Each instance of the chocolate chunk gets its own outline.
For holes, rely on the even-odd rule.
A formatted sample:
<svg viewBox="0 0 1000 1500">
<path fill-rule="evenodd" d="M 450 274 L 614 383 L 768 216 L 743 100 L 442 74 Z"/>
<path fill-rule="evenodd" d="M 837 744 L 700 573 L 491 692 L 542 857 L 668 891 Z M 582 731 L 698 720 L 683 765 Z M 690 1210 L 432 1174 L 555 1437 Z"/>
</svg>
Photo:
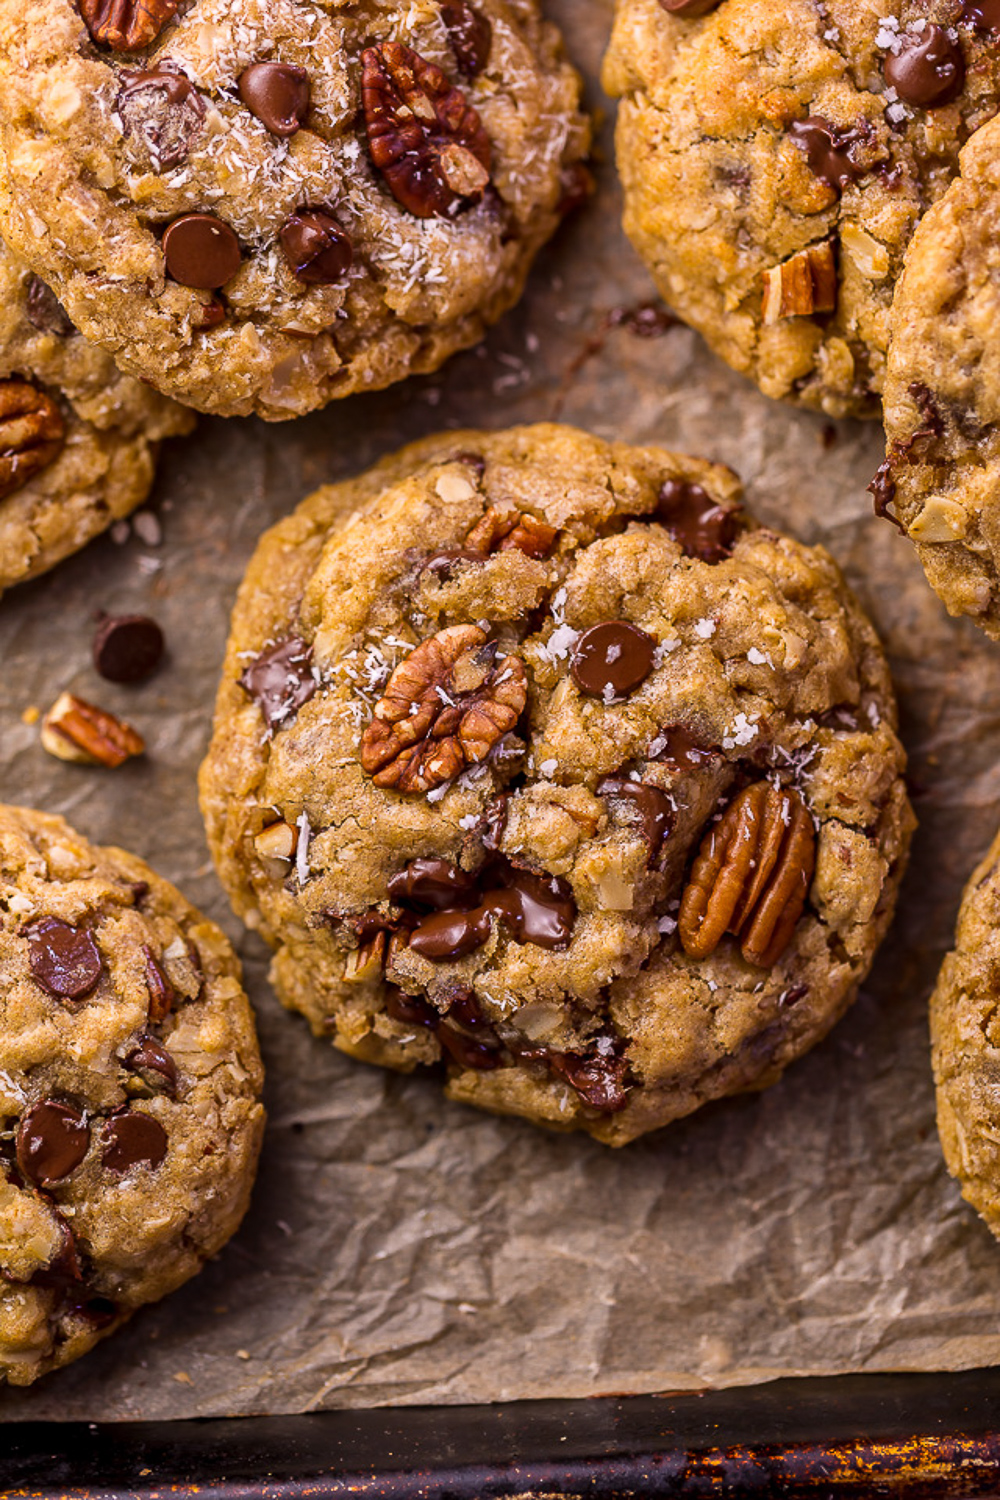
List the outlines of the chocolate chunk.
<svg viewBox="0 0 1000 1500">
<path fill-rule="evenodd" d="M 310 106 L 310 82 L 306 69 L 297 65 L 271 61 L 252 64 L 239 76 L 237 87 L 240 99 L 257 119 L 273 134 L 285 138 L 293 136 L 304 124 Z"/>
<path fill-rule="evenodd" d="M 976 30 L 988 32 L 1000 36 L 1000 0 L 966 0 L 959 19 L 972 25 Z"/>
<path fill-rule="evenodd" d="M 626 778 L 606 777 L 599 783 L 597 789 L 598 795 L 627 806 L 649 847 L 651 863 L 659 852 L 673 825 L 674 810 L 670 798 L 658 788 Z"/>
<path fill-rule="evenodd" d="M 926 108 L 943 105 L 952 101 L 961 93 L 965 78 L 965 64 L 960 48 L 950 38 L 944 27 L 926 23 L 920 31 L 905 32 L 898 39 L 898 51 L 890 52 L 884 59 L 883 72 L 887 84 L 894 88 L 901 99 L 917 107 Z"/>
<path fill-rule="evenodd" d="M 589 1054 L 551 1053 L 547 1059 L 551 1068 L 568 1082 L 588 1106 L 603 1114 L 617 1113 L 625 1107 L 627 1100 L 624 1080 L 627 1069 L 627 1059 L 615 1055 L 611 1038 L 601 1038 L 598 1042 L 598 1050 L 603 1046 L 607 1051 L 597 1050 Z"/>
<path fill-rule="evenodd" d="M 168 1138 L 162 1125 L 150 1115 L 137 1111 L 129 1111 L 109 1118 L 102 1132 L 102 1159 L 104 1166 L 114 1173 L 121 1174 L 138 1165 L 146 1165 L 153 1169 L 162 1162 L 167 1152 Z"/>
<path fill-rule="evenodd" d="M 144 1033 L 137 1046 L 123 1059 L 126 1069 L 138 1074 L 154 1089 L 161 1089 L 172 1095 L 176 1093 L 178 1074 L 176 1062 L 171 1055 L 156 1038 Z"/>
<path fill-rule="evenodd" d="M 288 218 L 281 230 L 279 236 L 285 258 L 298 279 L 307 284 L 335 284 L 345 277 L 353 262 L 353 247 L 349 236 L 329 213 L 316 209 L 303 209 Z"/>
<path fill-rule="evenodd" d="M 439 1026 L 436 1033 L 439 1041 L 459 1067 L 481 1071 L 492 1070 L 499 1066 L 502 1060 L 500 1050 L 492 1045 L 469 1036 L 445 1020 Z"/>
<path fill-rule="evenodd" d="M 717 564 L 730 555 L 742 526 L 741 510 L 720 506 L 699 484 L 672 479 L 666 481 L 660 491 L 655 518 L 682 548 L 686 555 L 696 557 L 710 564 Z"/>
<path fill-rule="evenodd" d="M 167 271 L 173 279 L 182 285 L 197 289 L 213 290 L 223 286 L 233 278 L 240 268 L 242 258 L 238 240 L 231 227 L 212 215 L 204 213 L 188 213 L 172 221 L 163 232 L 162 245 Z"/>
<path fill-rule="evenodd" d="M 789 138 L 804 152 L 811 171 L 830 186 L 841 191 L 859 180 L 866 170 L 855 161 L 850 153 L 862 137 L 857 130 L 846 130 L 836 126 L 821 116 L 813 116 L 801 121 L 794 121 L 788 129 Z"/>
<path fill-rule="evenodd" d="M 143 951 L 146 961 L 146 976 L 149 995 L 149 1019 L 155 1024 L 164 1020 L 171 1010 L 176 1000 L 176 995 L 172 985 L 149 947 L 144 945 Z"/>
<path fill-rule="evenodd" d="M 385 1008 L 387 1016 L 401 1024 L 429 1028 L 434 1028 L 438 1025 L 440 1017 L 437 1011 L 421 998 L 409 995 L 394 985 L 386 985 Z"/>
<path fill-rule="evenodd" d="M 116 110 L 121 120 L 124 134 L 138 139 L 145 147 L 152 164 L 157 171 L 171 168 L 186 160 L 195 141 L 202 131 L 206 108 L 200 93 L 183 73 L 162 62 L 152 69 L 143 71 L 124 70 L 120 76 L 125 80 L 116 102 Z"/>
<path fill-rule="evenodd" d="M 242 687 L 259 706 L 269 729 L 274 730 L 281 727 L 299 711 L 314 695 L 317 685 L 312 669 L 312 646 L 299 637 L 292 636 L 265 649 L 244 671 L 239 680 Z"/>
<path fill-rule="evenodd" d="M 489 19 L 464 0 L 447 1 L 441 5 L 441 14 L 458 67 L 467 78 L 473 79 L 481 73 L 488 63 L 492 42 L 492 25 Z"/>
<path fill-rule="evenodd" d="M 568 944 L 576 914 L 576 904 L 569 886 L 561 879 L 516 870 L 505 860 L 499 860 L 490 868 L 497 885 L 479 892 L 479 904 L 440 910 L 420 923 L 410 935 L 409 947 L 432 962 L 450 962 L 468 955 L 487 942 L 495 922 L 501 922 L 516 941 L 554 950 L 563 948 Z"/>
<path fill-rule="evenodd" d="M 443 859 L 420 857 L 388 881 L 389 896 L 399 905 L 410 905 L 422 910 L 439 911 L 467 910 L 476 905 L 479 898 L 476 877 Z"/>
<path fill-rule="evenodd" d="M 37 276 L 33 274 L 28 281 L 26 305 L 27 318 L 38 331 L 51 333 L 61 338 L 71 337 L 77 331 L 52 289 Z"/>
<path fill-rule="evenodd" d="M 659 0 L 660 6 L 669 13 L 688 19 L 704 16 L 716 8 L 721 0 Z"/>
<path fill-rule="evenodd" d="M 151 617 L 140 615 L 104 616 L 100 621 L 92 643 L 93 660 L 97 672 L 107 680 L 118 683 L 136 683 L 151 675 L 161 661 L 164 650 L 164 638 L 161 628 Z"/>
<path fill-rule="evenodd" d="M 20 1121 L 16 1139 L 16 1156 L 19 1169 L 28 1180 L 40 1187 L 50 1187 L 68 1177 L 83 1161 L 89 1147 L 90 1132 L 81 1112 L 70 1106 L 51 1100 L 46 1100 L 30 1108 Z"/>
<path fill-rule="evenodd" d="M 581 635 L 574 648 L 571 666 L 571 673 L 580 690 L 590 696 L 601 697 L 608 701 L 627 696 L 637 689 L 653 669 L 657 643 L 654 637 L 639 628 L 624 621 L 610 621 L 593 626 Z"/>
<path fill-rule="evenodd" d="M 49 994 L 58 999 L 75 1001 L 83 999 L 93 991 L 101 976 L 103 964 L 100 952 L 91 931 L 76 928 L 58 918 L 47 917 L 31 924 L 25 931 L 29 944 L 29 961 L 33 977 Z"/>
</svg>

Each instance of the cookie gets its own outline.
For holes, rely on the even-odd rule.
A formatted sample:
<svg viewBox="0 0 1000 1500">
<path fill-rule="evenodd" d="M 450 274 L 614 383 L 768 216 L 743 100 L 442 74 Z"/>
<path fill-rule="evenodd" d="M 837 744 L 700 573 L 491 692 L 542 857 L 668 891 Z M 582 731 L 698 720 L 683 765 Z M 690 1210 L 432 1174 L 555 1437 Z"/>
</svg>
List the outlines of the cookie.
<svg viewBox="0 0 1000 1500">
<path fill-rule="evenodd" d="M 961 1185 L 962 1195 L 981 1215 L 993 1233 L 1000 1238 L 1000 1141 L 996 1130 L 1000 1112 L 1000 1031 L 998 1027 L 998 975 L 1000 971 L 1000 835 L 966 885 L 958 919 L 955 946 L 942 965 L 930 1007 L 933 1064 L 937 1095 L 938 1129 L 948 1169 Z"/>
<path fill-rule="evenodd" d="M 957 173 L 960 147 L 997 109 L 1000 92 L 1000 10 L 979 0 L 897 0 L 872 6 L 867 0 L 782 0 L 781 4 L 728 0 L 713 7 L 619 0 L 614 35 L 603 72 L 608 91 L 621 97 L 616 148 L 625 194 L 625 229 L 671 308 L 701 333 L 716 352 L 769 395 L 837 416 L 877 417 L 884 381 L 890 302 L 908 242 L 925 208 L 941 196 Z"/>
<path fill-rule="evenodd" d="M 979 131 L 961 153 L 961 175 L 922 220 L 911 243 L 893 305 L 885 397 L 887 457 L 872 485 L 878 509 L 895 521 L 914 543 L 929 580 L 952 615 L 969 615 L 992 639 L 1000 639 L 1000 428 L 1000 360 L 997 356 L 995 333 L 1000 309 L 1000 120 Z"/>
<path fill-rule="evenodd" d="M 450 1097 L 622 1144 L 722 1094 L 766 1085 L 828 1030 L 849 1004 L 891 917 L 911 829 L 891 683 L 878 641 L 828 555 L 753 524 L 731 471 L 654 449 L 606 443 L 569 428 L 542 425 L 498 434 L 456 433 L 408 448 L 356 480 L 319 490 L 261 540 L 237 601 L 210 751 L 201 773 L 202 804 L 217 869 L 239 915 L 277 948 L 271 974 L 281 999 L 349 1055 L 402 1070 L 444 1060 Z"/>
<path fill-rule="evenodd" d="M 535 254 L 581 194 L 590 127 L 579 109 L 580 81 L 533 0 L 434 0 L 417 5 L 373 0 L 334 6 L 315 0 L 201 0 L 180 8 L 171 0 L 107 6 L 95 0 L 4 0 L 0 45 L 0 121 L 8 158 L 8 238 L 55 291 L 75 323 L 130 371 L 200 410 L 284 420 L 356 391 L 379 389 L 410 374 L 435 370 L 452 352 L 470 346 L 518 298 Z"/>
<path fill-rule="evenodd" d="M 141 504 L 151 489 L 159 440 L 192 430 L 194 415 L 118 370 L 109 356 L 81 337 L 50 289 L 0 242 L 0 589 L 41 574 Z"/>
<path fill-rule="evenodd" d="M 93 847 L 58 817 L 0 806 L 0 1378 L 19 1386 L 82 1355 L 144 1304 L 158 1299 L 190 1278 L 233 1235 L 247 1206 L 263 1129 L 262 1074 L 254 1027 L 235 956 L 223 934 L 142 861 L 118 849 Z"/>
</svg>

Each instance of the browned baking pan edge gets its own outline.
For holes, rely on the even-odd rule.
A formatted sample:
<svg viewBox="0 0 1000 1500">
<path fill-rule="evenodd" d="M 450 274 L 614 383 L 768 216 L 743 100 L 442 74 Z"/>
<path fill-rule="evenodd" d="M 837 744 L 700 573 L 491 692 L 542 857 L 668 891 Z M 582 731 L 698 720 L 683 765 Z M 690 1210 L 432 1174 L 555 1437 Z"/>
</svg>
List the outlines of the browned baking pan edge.
<svg viewBox="0 0 1000 1500">
<path fill-rule="evenodd" d="M 393 1408 L 280 1417 L 118 1424 L 10 1424 L 0 1427 L 0 1497 L 164 1500 L 316 1500 L 345 1496 L 422 1500 L 489 1500 L 493 1497 L 558 1496 L 613 1500 L 627 1496 L 1000 1496 L 1000 1369 L 949 1374 L 888 1375 L 781 1381 L 748 1388 L 688 1395 L 528 1402 L 476 1407 Z"/>
</svg>

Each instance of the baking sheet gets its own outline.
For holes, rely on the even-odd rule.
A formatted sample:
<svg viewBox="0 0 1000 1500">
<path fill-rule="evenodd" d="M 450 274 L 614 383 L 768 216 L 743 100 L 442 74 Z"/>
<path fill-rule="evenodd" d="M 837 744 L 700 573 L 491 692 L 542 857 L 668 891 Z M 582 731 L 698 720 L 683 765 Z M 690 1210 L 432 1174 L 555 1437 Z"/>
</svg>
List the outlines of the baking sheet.
<svg viewBox="0 0 1000 1500">
<path fill-rule="evenodd" d="M 904 540 L 873 515 L 865 487 L 882 454 L 878 427 L 827 423 L 766 402 L 680 327 L 646 340 L 606 315 L 650 298 L 649 280 L 622 238 L 607 125 L 598 197 L 542 259 L 523 304 L 478 351 L 459 357 L 441 374 L 283 426 L 204 420 L 195 437 L 166 451 L 154 503 L 163 542 L 103 540 L 47 578 L 10 592 L 0 604 L 0 756 L 3 799 L 62 812 L 94 840 L 123 843 L 148 859 L 239 940 L 268 1068 L 269 1129 L 255 1201 L 241 1234 L 199 1278 L 79 1362 L 27 1391 L 0 1390 L 0 1420 L 140 1419 L 677 1390 L 846 1371 L 949 1369 L 1000 1362 L 1000 1250 L 946 1176 L 934 1128 L 925 1003 L 952 929 L 962 884 L 1000 822 L 1000 649 L 944 614 Z M 341 1057 L 281 1010 L 267 986 L 263 945 L 241 935 L 211 870 L 196 804 L 195 772 L 206 746 L 231 601 L 258 534 L 319 483 L 352 474 L 403 442 L 448 426 L 494 426 L 558 416 L 609 437 L 662 443 L 729 463 L 743 475 L 756 514 L 834 552 L 881 630 L 893 660 L 920 826 L 896 924 L 858 1004 L 831 1037 L 766 1094 L 725 1101 L 620 1152 L 446 1103 L 434 1079 L 394 1077 Z M 113 773 L 67 766 L 45 755 L 23 711 L 47 706 L 64 687 L 127 715 L 147 734 L 148 757 Z M 129 690 L 100 682 L 89 665 L 90 616 L 97 609 L 152 612 L 166 629 L 171 659 L 149 685 Z M 610 0 L 548 0 L 600 105 L 596 71 L 610 22 Z"/>
</svg>

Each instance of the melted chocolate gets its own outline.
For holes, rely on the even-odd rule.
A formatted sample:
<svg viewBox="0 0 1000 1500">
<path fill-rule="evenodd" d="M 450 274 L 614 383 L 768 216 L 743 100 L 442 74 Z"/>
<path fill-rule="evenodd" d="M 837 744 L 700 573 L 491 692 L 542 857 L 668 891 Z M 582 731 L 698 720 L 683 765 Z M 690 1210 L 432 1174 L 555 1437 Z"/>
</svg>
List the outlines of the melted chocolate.
<svg viewBox="0 0 1000 1500">
<path fill-rule="evenodd" d="M 502 1055 L 499 1049 L 477 1038 L 470 1037 L 447 1021 L 442 1021 L 437 1028 L 437 1036 L 439 1041 L 458 1066 L 479 1071 L 493 1070 L 499 1066 L 502 1060 Z"/>
<path fill-rule="evenodd" d="M 496 856 L 474 877 L 443 860 L 416 860 L 389 881 L 389 892 L 395 902 L 433 913 L 420 919 L 409 936 L 409 947 L 433 962 L 453 961 L 468 955 L 487 942 L 495 922 L 501 922 L 515 940 L 554 950 L 567 946 L 576 914 L 576 905 L 569 887 L 562 879 L 516 870 L 505 858 Z"/>
<path fill-rule="evenodd" d="M 649 859 L 651 864 L 659 852 L 673 825 L 673 808 L 669 796 L 656 787 L 626 778 L 607 777 L 598 784 L 597 794 L 630 809 L 630 823 L 634 820 L 649 847 Z"/>
<path fill-rule="evenodd" d="M 680 725 L 665 727 L 657 737 L 650 749 L 651 758 L 673 766 L 679 769 L 695 769 L 711 762 L 718 752 L 711 749 L 705 749 L 699 746 L 685 727 Z"/>
<path fill-rule="evenodd" d="M 385 1009 L 390 1018 L 401 1024 L 435 1029 L 441 1020 L 439 1014 L 425 1001 L 419 997 L 411 996 L 395 985 L 386 985 Z"/>
<path fill-rule="evenodd" d="M 662 485 L 654 518 L 663 526 L 688 556 L 697 557 L 710 564 L 717 564 L 730 555 L 742 525 L 742 511 L 721 506 L 698 484 L 672 479 Z"/>
<path fill-rule="evenodd" d="M 388 881 L 389 896 L 398 904 L 436 912 L 467 910 L 477 904 L 479 893 L 476 877 L 445 860 L 433 858 L 421 858 L 413 861 Z"/>
<path fill-rule="evenodd" d="M 156 1038 L 146 1033 L 139 1040 L 138 1044 L 124 1059 L 125 1067 L 143 1077 L 153 1087 L 173 1095 L 177 1093 L 178 1073 L 176 1062 L 171 1055 Z"/>
<path fill-rule="evenodd" d="M 959 19 L 971 25 L 978 31 L 990 32 L 995 35 L 1000 35 L 1000 0 L 966 0 Z"/>
<path fill-rule="evenodd" d="M 40 1187 L 50 1187 L 64 1180 L 81 1164 L 89 1148 L 90 1132 L 81 1112 L 70 1106 L 53 1100 L 45 1100 L 31 1107 L 21 1119 L 16 1136 L 16 1154 L 18 1166 L 25 1178 Z"/>
<path fill-rule="evenodd" d="M 628 1102 L 624 1082 L 628 1066 L 626 1058 L 614 1054 L 612 1039 L 604 1039 L 608 1051 L 597 1050 L 587 1054 L 561 1053 L 549 1053 L 547 1059 L 549 1066 L 569 1083 L 587 1105 L 604 1115 L 620 1112 Z"/>
<path fill-rule="evenodd" d="M 811 171 L 830 186 L 840 191 L 858 181 L 867 169 L 857 163 L 852 155 L 852 150 L 863 139 L 859 130 L 846 130 L 836 126 L 821 116 L 813 116 L 801 121 L 792 122 L 788 131 L 790 139 L 804 152 Z"/>
<path fill-rule="evenodd" d="M 579 638 L 573 650 L 571 665 L 571 675 L 583 693 L 610 701 L 628 696 L 637 689 L 653 669 L 657 644 L 655 638 L 632 624 L 620 620 L 600 623 L 585 631 Z"/>
<path fill-rule="evenodd" d="M 259 706 L 269 729 L 273 731 L 285 725 L 314 695 L 317 685 L 312 669 L 312 646 L 299 637 L 291 636 L 267 648 L 245 669 L 240 678 L 240 685 Z"/>
<path fill-rule="evenodd" d="M 54 999 L 78 1001 L 89 995 L 97 985 L 103 970 L 103 962 L 92 932 L 74 927 L 59 918 L 46 917 L 32 924 L 24 931 L 29 943 L 29 960 L 32 976 Z"/>
</svg>

